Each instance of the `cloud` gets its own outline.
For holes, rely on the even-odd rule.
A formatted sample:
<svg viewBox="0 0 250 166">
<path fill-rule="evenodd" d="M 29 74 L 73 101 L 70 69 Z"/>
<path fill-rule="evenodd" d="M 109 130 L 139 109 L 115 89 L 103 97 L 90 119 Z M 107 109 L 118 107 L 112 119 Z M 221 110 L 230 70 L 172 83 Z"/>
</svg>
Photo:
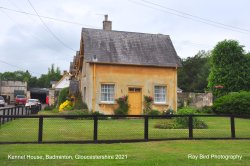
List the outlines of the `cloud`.
<svg viewBox="0 0 250 166">
<path fill-rule="evenodd" d="M 170 35 L 179 56 L 183 58 L 190 56 L 194 56 L 199 50 L 210 50 L 219 41 L 226 39 L 236 39 L 249 50 L 250 37 L 249 39 L 250 32 L 245 34 L 231 31 L 225 29 L 212 26 L 173 15 L 165 11 L 149 8 L 139 4 L 143 2 L 139 0 L 106 0 L 102 1 L 98 0 L 80 0 L 68 1 L 56 0 L 52 1 L 46 0 L 30 0 L 40 15 L 52 17 L 81 23 L 82 26 L 55 21 L 42 18 L 46 24 L 61 41 L 70 47 L 79 50 L 80 44 L 81 27 L 102 28 L 103 14 L 109 14 L 109 19 L 112 20 L 114 30 L 150 33 L 158 33 Z M 21 14 L 8 11 L 1 9 L 0 18 L 2 22 L 0 32 L 0 59 L 29 70 L 37 76 L 41 73 L 46 73 L 48 68 L 53 63 L 60 67 L 61 71 L 69 69 L 69 63 L 73 58 L 75 52 L 65 47 L 50 34 L 45 29 L 38 17 L 34 16 L 28 16 Z M 250 24 L 248 8 L 250 2 L 245 0 L 233 1 L 228 1 L 224 0 L 218 1 L 213 0 L 209 1 L 202 1 L 192 0 L 188 1 L 174 0 L 165 1 L 159 0 L 153 0 L 152 2 L 187 13 L 204 18 L 246 29 Z M 0 5 L 13 9 L 34 13 L 33 9 L 29 5 L 26 1 L 13 1 L 1 0 Z M 0 63 L 0 72 L 18 70 L 15 67 Z"/>
</svg>

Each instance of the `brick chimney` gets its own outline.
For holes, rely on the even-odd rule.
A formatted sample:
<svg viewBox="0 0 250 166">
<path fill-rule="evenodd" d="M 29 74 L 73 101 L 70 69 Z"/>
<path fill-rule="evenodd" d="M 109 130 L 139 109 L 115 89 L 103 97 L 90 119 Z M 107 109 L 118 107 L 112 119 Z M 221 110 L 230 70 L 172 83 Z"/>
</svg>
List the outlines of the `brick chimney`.
<svg viewBox="0 0 250 166">
<path fill-rule="evenodd" d="M 105 15 L 105 20 L 103 22 L 103 30 L 111 31 L 112 29 L 112 21 L 108 21 L 108 15 Z"/>
</svg>

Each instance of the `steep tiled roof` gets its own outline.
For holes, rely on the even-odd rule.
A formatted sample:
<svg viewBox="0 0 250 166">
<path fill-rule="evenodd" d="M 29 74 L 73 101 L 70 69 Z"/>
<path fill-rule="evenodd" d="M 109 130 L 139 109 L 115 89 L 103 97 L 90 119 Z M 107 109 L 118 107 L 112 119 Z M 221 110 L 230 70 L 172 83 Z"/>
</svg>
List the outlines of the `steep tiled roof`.
<svg viewBox="0 0 250 166">
<path fill-rule="evenodd" d="M 109 31 L 94 29 L 82 28 L 82 34 L 84 53 L 84 58 L 87 62 L 106 63 L 123 64 L 140 65 L 161 66 L 172 67 L 181 66 L 180 60 L 176 53 L 176 52 L 169 36 L 160 34 L 151 34 L 130 32 L 116 31 Z"/>
</svg>

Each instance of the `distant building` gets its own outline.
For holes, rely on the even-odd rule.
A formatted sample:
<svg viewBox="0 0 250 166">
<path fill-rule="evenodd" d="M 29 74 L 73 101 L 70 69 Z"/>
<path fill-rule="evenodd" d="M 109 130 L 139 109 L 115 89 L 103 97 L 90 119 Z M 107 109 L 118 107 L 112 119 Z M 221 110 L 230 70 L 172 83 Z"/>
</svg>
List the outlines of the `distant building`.
<svg viewBox="0 0 250 166">
<path fill-rule="evenodd" d="M 51 82 L 52 88 L 50 89 L 48 94 L 49 98 L 49 105 L 54 105 L 57 101 L 58 96 L 61 89 L 69 87 L 70 83 L 70 74 L 66 71 L 64 71 L 64 75 L 62 77 L 59 81 L 55 81 Z"/>
<path fill-rule="evenodd" d="M 69 87 L 70 83 L 70 78 L 69 73 L 67 73 L 65 72 L 63 76 L 60 80 L 53 84 L 52 83 L 52 88 L 58 90 L 68 87 Z"/>
<path fill-rule="evenodd" d="M 21 94 L 26 95 L 27 93 L 27 82 L 17 81 L 0 81 L 0 95 L 4 97 L 8 103 L 9 104 L 14 104 L 15 100 L 15 96 L 18 94 Z"/>
</svg>

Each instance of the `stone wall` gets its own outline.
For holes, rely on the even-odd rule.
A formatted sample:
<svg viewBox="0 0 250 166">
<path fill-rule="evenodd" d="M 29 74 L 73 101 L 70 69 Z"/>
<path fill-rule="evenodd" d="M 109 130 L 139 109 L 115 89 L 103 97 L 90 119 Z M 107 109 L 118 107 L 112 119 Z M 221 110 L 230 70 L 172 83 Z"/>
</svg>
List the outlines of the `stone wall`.
<svg viewBox="0 0 250 166">
<path fill-rule="evenodd" d="M 212 93 L 195 93 L 189 92 L 185 92 L 183 93 L 178 93 L 178 106 L 189 106 L 197 108 L 201 108 L 205 106 L 212 106 L 213 102 L 213 97 Z"/>
</svg>

